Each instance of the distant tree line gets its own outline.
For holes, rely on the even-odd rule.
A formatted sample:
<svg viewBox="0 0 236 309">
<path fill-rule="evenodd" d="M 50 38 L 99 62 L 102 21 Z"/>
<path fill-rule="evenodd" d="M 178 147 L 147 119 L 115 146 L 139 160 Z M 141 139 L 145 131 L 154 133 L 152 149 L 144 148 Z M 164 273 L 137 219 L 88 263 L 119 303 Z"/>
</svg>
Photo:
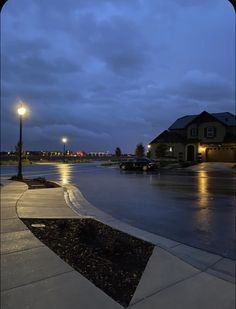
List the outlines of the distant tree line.
<svg viewBox="0 0 236 309">
<path fill-rule="evenodd" d="M 135 156 L 138 157 L 144 157 L 145 155 L 145 148 L 142 143 L 141 143 L 137 144 L 137 145 L 135 149 Z M 120 148 L 121 147 L 116 147 L 115 152 L 115 157 L 116 155 L 117 159 L 120 159 L 121 155 L 122 157 L 122 152 Z"/>
<path fill-rule="evenodd" d="M 136 157 L 141 157 L 145 156 L 145 148 L 142 143 L 140 143 L 136 146 L 135 153 Z"/>
<path fill-rule="evenodd" d="M 115 151 L 115 154 L 118 159 L 121 157 L 122 153 L 120 148 L 118 146 Z"/>
</svg>

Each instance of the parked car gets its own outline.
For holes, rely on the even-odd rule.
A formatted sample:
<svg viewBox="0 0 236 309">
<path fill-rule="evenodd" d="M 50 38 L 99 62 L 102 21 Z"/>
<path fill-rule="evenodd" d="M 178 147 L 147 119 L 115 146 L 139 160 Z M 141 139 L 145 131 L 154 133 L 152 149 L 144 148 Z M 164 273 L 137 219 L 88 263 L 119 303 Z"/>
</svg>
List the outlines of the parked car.
<svg viewBox="0 0 236 309">
<path fill-rule="evenodd" d="M 124 161 L 120 163 L 120 168 L 123 170 L 141 170 L 146 171 L 155 170 L 159 168 L 160 167 L 160 163 L 156 161 L 152 160 L 148 158 L 138 158 L 128 161 Z"/>
</svg>

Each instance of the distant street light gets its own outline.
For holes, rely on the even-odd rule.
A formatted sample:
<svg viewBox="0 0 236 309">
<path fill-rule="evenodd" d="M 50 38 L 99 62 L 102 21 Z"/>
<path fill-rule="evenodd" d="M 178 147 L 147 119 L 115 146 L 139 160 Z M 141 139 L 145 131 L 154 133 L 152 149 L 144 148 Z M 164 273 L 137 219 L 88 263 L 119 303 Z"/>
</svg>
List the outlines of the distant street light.
<svg viewBox="0 0 236 309">
<path fill-rule="evenodd" d="M 148 150 L 147 151 L 147 157 L 150 158 L 151 156 L 151 146 L 149 143 L 147 146 Z"/>
<path fill-rule="evenodd" d="M 25 107 L 23 102 L 21 100 L 19 106 L 17 110 L 19 116 L 20 122 L 20 131 L 18 147 L 19 147 L 19 153 L 18 170 L 17 179 L 21 180 L 23 179 L 22 168 L 22 135 L 22 121 L 24 114 L 25 116 L 26 111 L 26 107 Z"/>
<path fill-rule="evenodd" d="M 64 154 L 63 158 L 64 164 L 66 162 L 65 157 L 66 159 L 66 151 L 65 146 L 66 148 L 67 138 L 65 137 L 62 138 L 62 142 L 64 145 Z"/>
</svg>

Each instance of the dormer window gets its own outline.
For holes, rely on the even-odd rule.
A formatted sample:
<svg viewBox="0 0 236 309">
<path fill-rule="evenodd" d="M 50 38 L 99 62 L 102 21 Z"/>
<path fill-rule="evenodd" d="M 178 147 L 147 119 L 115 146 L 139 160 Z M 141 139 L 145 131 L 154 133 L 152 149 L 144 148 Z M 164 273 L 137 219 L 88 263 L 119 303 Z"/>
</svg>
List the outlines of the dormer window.
<svg viewBox="0 0 236 309">
<path fill-rule="evenodd" d="M 216 127 L 210 126 L 208 128 L 207 126 L 204 130 L 204 136 L 208 138 L 214 138 L 216 135 Z"/>
<path fill-rule="evenodd" d="M 191 128 L 190 133 L 191 137 L 197 137 L 198 135 L 198 129 L 196 128 Z"/>
</svg>

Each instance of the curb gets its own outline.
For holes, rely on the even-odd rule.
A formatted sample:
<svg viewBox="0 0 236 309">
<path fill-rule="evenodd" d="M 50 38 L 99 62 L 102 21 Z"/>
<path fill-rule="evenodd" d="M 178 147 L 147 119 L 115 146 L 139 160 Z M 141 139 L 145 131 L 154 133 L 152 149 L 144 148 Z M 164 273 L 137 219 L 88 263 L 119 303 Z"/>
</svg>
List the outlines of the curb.
<svg viewBox="0 0 236 309">
<path fill-rule="evenodd" d="M 231 259 L 196 248 L 184 244 L 140 229 L 123 222 L 100 210 L 86 200 L 81 191 L 76 187 L 72 185 L 63 185 L 64 193 L 64 197 L 67 204 L 71 209 L 84 218 L 91 218 L 96 220 L 113 228 L 121 231 L 148 242 L 165 250 L 187 263 L 202 271 L 229 282 L 235 283 L 235 261 Z"/>
</svg>

